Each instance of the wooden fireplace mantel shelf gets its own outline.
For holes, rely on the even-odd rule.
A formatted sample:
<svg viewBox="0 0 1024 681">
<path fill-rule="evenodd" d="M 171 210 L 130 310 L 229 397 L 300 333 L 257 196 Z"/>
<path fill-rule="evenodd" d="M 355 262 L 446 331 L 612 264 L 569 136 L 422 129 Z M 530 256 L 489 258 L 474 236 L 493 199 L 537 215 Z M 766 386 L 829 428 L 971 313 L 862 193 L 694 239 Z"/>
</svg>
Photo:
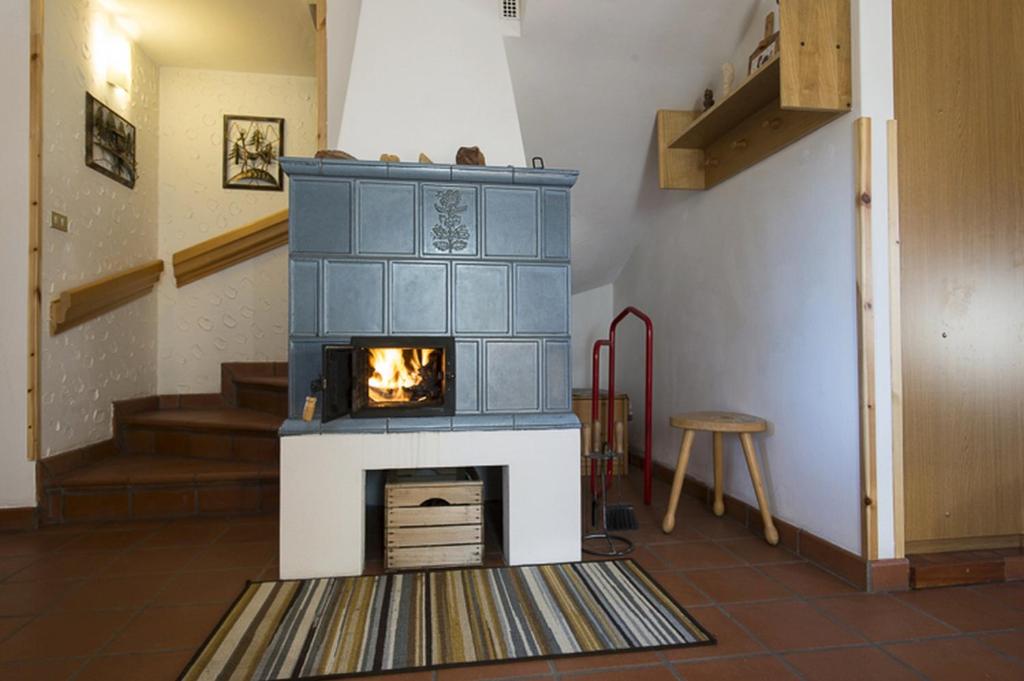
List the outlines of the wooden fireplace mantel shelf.
<svg viewBox="0 0 1024 681">
<path fill-rule="evenodd" d="M 659 186 L 663 189 L 708 189 L 756 164 L 850 110 L 852 106 L 850 0 L 779 0 L 780 27 L 776 56 L 744 81 L 730 94 L 706 111 L 658 110 L 657 127 L 659 153 Z"/>
</svg>

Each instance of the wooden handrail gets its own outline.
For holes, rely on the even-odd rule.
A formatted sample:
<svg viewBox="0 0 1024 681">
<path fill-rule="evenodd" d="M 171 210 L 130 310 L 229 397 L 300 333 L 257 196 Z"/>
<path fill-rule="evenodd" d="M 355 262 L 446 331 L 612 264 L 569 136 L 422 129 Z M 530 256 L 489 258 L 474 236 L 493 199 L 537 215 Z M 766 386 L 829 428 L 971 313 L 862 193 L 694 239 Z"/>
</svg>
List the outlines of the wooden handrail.
<svg viewBox="0 0 1024 681">
<path fill-rule="evenodd" d="M 174 253 L 172 260 L 176 285 L 180 287 L 236 264 L 286 244 L 288 240 L 288 210 L 284 209 L 239 228 L 235 229 Z"/>
<path fill-rule="evenodd" d="M 50 302 L 50 334 L 56 335 L 134 300 L 150 292 L 158 281 L 165 265 L 162 260 L 157 259 L 104 277 L 65 291 Z"/>
</svg>

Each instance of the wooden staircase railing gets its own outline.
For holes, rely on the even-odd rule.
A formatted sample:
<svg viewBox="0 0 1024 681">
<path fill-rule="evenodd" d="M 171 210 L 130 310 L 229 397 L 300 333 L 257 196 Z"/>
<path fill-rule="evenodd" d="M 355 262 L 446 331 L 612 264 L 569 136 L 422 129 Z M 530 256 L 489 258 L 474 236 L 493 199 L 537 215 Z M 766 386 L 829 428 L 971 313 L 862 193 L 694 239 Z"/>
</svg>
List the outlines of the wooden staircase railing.
<svg viewBox="0 0 1024 681">
<path fill-rule="evenodd" d="M 56 335 L 128 303 L 150 292 L 158 281 L 164 268 L 164 261 L 157 259 L 64 291 L 50 302 L 50 334 Z"/>
<path fill-rule="evenodd" d="M 178 288 L 238 263 L 287 244 L 288 238 L 288 210 L 285 209 L 175 253 L 172 259 L 175 279 Z"/>
</svg>

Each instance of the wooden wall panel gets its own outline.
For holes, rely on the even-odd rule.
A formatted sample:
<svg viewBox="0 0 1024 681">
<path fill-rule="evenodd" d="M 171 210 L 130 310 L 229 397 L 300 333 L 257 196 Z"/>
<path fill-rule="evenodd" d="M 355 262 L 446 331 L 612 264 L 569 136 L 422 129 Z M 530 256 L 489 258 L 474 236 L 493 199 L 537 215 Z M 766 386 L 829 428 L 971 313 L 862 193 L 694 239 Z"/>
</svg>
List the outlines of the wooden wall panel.
<svg viewBox="0 0 1024 681">
<path fill-rule="evenodd" d="M 896 111 L 900 134 L 900 203 L 906 540 L 908 551 L 1011 543 L 1024 532 L 1024 190 L 1024 4 L 1018 0 L 895 0 L 893 4 Z"/>
</svg>

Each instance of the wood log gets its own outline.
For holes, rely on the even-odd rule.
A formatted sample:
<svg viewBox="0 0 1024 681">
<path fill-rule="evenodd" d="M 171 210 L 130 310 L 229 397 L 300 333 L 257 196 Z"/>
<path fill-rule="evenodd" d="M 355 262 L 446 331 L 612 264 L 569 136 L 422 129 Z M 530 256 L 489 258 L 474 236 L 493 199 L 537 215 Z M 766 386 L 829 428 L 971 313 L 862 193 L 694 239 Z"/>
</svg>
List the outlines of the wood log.
<svg viewBox="0 0 1024 681">
<path fill-rule="evenodd" d="M 330 149 L 321 149 L 315 153 L 315 158 L 323 158 L 349 160 L 358 160 L 354 156 L 342 150 Z"/>
</svg>

